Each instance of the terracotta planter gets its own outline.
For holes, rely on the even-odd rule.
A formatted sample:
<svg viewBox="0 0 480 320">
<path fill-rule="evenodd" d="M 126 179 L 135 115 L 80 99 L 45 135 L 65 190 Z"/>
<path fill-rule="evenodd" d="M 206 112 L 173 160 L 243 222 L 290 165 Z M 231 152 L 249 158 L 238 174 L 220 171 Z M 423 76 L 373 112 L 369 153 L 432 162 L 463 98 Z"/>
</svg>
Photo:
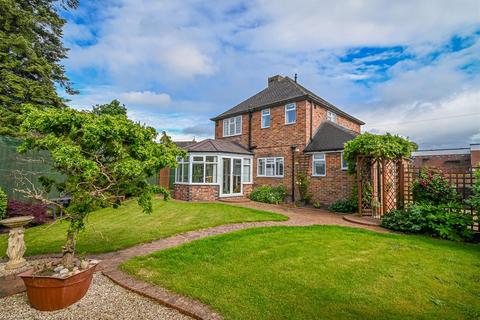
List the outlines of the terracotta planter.
<svg viewBox="0 0 480 320">
<path fill-rule="evenodd" d="M 31 306 L 37 310 L 46 311 L 51 311 L 65 308 L 81 299 L 86 294 L 91 283 L 96 265 L 94 265 L 79 273 L 66 278 L 60 278 L 45 276 L 32 276 L 33 270 L 28 270 L 18 275 L 23 279 L 27 290 L 27 293 Z"/>
</svg>

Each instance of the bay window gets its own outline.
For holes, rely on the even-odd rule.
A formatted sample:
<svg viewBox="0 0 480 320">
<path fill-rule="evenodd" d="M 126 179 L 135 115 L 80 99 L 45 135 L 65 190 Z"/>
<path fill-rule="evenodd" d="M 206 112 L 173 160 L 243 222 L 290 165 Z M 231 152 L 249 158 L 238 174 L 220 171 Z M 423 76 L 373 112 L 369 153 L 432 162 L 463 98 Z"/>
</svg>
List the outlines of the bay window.
<svg viewBox="0 0 480 320">
<path fill-rule="evenodd" d="M 257 167 L 257 176 L 266 177 L 283 177 L 284 173 L 284 157 L 269 157 L 267 158 L 258 158 Z"/>
<path fill-rule="evenodd" d="M 326 176 L 326 158 L 325 153 L 315 153 L 317 154 L 313 154 L 312 165 L 312 175 L 315 176 Z"/>
</svg>

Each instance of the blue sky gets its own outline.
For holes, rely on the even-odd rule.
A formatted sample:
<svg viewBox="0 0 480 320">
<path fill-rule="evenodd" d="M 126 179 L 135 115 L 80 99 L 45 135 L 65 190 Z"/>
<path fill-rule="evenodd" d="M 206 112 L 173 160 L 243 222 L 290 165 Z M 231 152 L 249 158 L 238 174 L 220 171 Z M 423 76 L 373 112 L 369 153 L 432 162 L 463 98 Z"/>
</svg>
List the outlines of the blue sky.
<svg viewBox="0 0 480 320">
<path fill-rule="evenodd" d="M 84 109 L 116 98 L 127 105 L 130 117 L 168 133 L 179 140 L 207 138 L 213 136 L 213 124 L 208 120 L 266 87 L 267 76 L 278 74 L 292 77 L 297 72 L 299 82 L 338 107 L 365 121 L 364 131 L 397 133 L 411 138 L 423 148 L 465 147 L 472 143 L 480 143 L 480 3 L 476 1 L 346 1 L 342 2 L 322 1 L 144 1 L 130 0 L 103 2 L 81 0 L 78 10 L 63 13 L 68 22 L 64 31 L 64 43 L 71 49 L 65 62 L 67 73 L 81 95 L 67 97 L 73 107 Z"/>
</svg>

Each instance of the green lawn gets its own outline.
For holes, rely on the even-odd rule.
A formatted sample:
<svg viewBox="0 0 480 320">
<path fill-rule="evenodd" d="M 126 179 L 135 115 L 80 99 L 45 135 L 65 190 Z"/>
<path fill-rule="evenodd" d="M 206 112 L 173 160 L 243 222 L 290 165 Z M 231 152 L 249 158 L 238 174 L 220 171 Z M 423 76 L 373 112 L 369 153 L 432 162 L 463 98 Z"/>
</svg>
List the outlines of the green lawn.
<svg viewBox="0 0 480 320">
<path fill-rule="evenodd" d="M 89 214 L 85 231 L 80 233 L 77 248 L 77 253 L 97 253 L 113 251 L 187 231 L 238 222 L 280 220 L 288 220 L 285 216 L 274 213 L 216 203 L 191 203 L 171 201 L 166 202 L 158 199 L 153 202 L 154 212 L 150 215 L 144 214 L 134 200 L 126 201 L 119 209 L 105 208 Z M 68 225 L 65 221 L 51 225 L 40 226 L 27 229 L 25 233 L 25 240 L 27 248 L 26 255 L 60 252 L 66 238 L 66 230 Z M 5 256 L 7 241 L 7 234 L 0 235 L 0 255 Z"/>
<path fill-rule="evenodd" d="M 446 319 L 480 319 L 480 246 L 439 240 L 424 237 L 377 233 L 353 228 L 324 226 L 308 227 L 278 227 L 251 229 L 204 239 L 142 257 L 137 257 L 124 263 L 122 269 L 144 280 L 155 283 L 182 294 L 198 299 L 211 306 L 228 319 Z"/>
</svg>

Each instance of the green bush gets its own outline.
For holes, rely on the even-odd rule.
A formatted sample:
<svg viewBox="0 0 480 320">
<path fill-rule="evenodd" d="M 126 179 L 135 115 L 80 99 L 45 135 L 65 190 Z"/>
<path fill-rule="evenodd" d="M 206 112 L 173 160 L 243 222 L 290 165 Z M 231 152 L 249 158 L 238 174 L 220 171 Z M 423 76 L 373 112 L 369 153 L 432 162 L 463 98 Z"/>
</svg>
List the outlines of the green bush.
<svg viewBox="0 0 480 320">
<path fill-rule="evenodd" d="M 397 231 L 409 233 L 425 233 L 434 236 L 455 241 L 468 240 L 474 235 L 472 231 L 469 227 L 473 224 L 473 219 L 471 215 L 464 213 L 460 205 L 456 203 L 443 204 L 437 205 L 429 203 L 416 203 L 409 208 L 402 210 L 394 210 L 385 214 L 382 218 L 381 225 L 386 228 Z"/>
<path fill-rule="evenodd" d="M 267 203 L 274 204 L 278 204 L 283 202 L 286 196 L 286 190 L 285 186 L 281 185 L 277 186 L 269 186 L 265 185 L 265 186 L 256 187 L 250 195 L 250 199 L 254 201 Z"/>
<path fill-rule="evenodd" d="M 405 210 L 399 209 L 397 210 L 393 210 L 385 214 L 382 218 L 381 222 L 381 226 L 391 230 L 399 231 L 407 233 L 418 233 L 422 232 L 425 228 L 426 223 L 426 219 L 420 211 L 416 210 Z"/>
<path fill-rule="evenodd" d="M 6 216 L 7 210 L 7 196 L 0 186 L 0 219 L 2 219 Z"/>
<path fill-rule="evenodd" d="M 426 218 L 426 224 L 425 231 L 433 236 L 455 241 L 459 241 L 471 239 L 473 235 L 473 231 L 469 228 L 473 223 L 473 217 L 463 211 L 461 205 L 453 203 L 445 205 L 419 204 L 413 206 L 424 214 Z"/>
<path fill-rule="evenodd" d="M 317 200 L 318 201 L 314 201 L 313 203 L 313 207 L 318 209 L 322 207 L 322 203 L 321 202 Z"/>
<path fill-rule="evenodd" d="M 352 198 L 348 199 L 346 199 L 337 201 L 333 203 L 329 206 L 329 210 L 336 212 L 345 213 L 350 213 L 357 212 L 358 210 L 358 203 Z"/>
<path fill-rule="evenodd" d="M 454 201 L 458 201 L 458 196 L 456 190 L 450 184 L 448 180 L 444 177 L 440 171 L 430 168 L 425 168 L 420 171 L 419 177 L 413 182 L 412 192 L 415 203 L 422 202 L 426 202 L 434 204 L 445 204 Z"/>
<path fill-rule="evenodd" d="M 465 202 L 471 206 L 478 212 L 476 213 L 480 213 L 480 170 L 476 170 L 478 171 L 475 171 L 475 183 L 472 187 L 472 194 L 468 200 Z"/>
</svg>

